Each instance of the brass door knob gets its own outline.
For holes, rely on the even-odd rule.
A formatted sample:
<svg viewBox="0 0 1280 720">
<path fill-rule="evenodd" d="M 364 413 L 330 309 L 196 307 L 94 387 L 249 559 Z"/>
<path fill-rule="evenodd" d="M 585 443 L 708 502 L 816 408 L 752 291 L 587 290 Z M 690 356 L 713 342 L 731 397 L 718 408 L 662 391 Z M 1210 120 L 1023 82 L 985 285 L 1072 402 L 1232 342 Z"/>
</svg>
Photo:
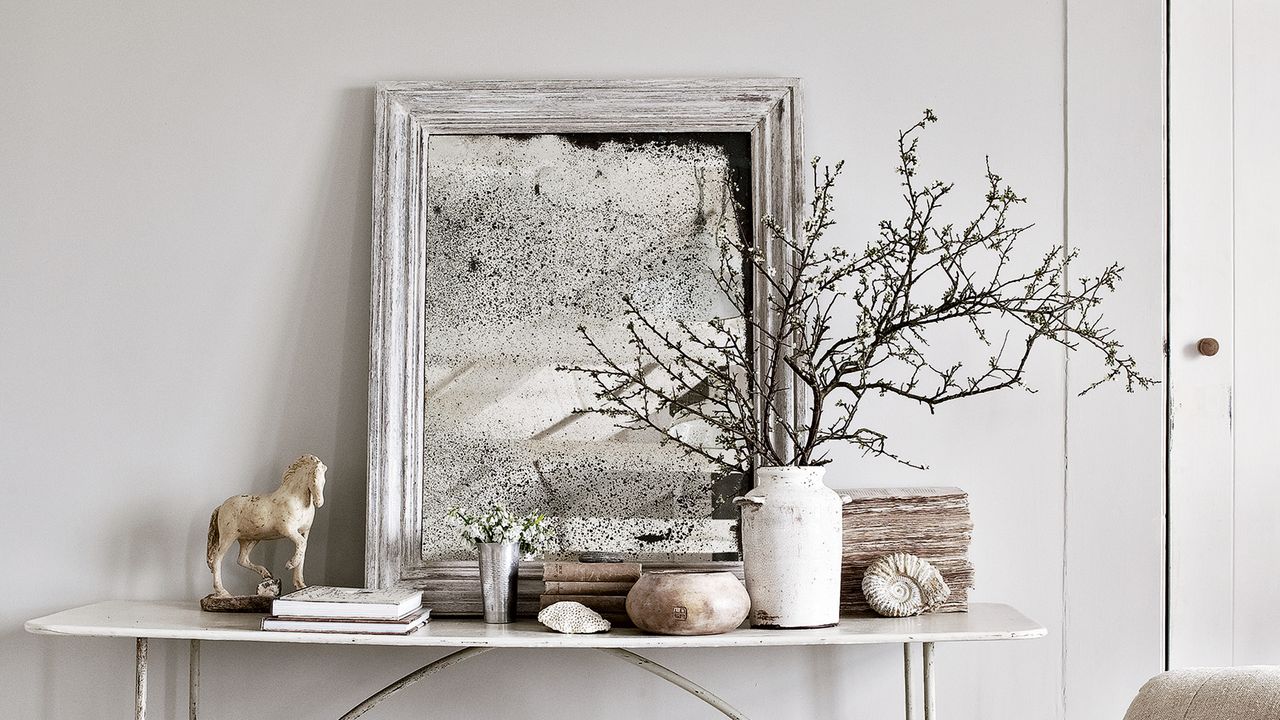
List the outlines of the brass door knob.
<svg viewBox="0 0 1280 720">
<path fill-rule="evenodd" d="M 1197 344 L 1197 348 L 1200 354 L 1204 356 L 1213 356 L 1217 354 L 1220 348 L 1219 342 L 1213 338 L 1201 338 Z"/>
</svg>

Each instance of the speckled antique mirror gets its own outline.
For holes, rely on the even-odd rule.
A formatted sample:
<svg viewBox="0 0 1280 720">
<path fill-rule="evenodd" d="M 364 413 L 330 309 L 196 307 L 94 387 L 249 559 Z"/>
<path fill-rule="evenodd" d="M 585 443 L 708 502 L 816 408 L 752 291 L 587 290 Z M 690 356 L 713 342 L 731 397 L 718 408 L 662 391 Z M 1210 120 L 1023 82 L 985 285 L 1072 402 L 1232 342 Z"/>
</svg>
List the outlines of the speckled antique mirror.
<svg viewBox="0 0 1280 720">
<path fill-rule="evenodd" d="M 726 315 L 726 300 L 707 269 L 721 260 L 717 233 L 736 233 L 786 262 L 779 249 L 767 247 L 760 219 L 766 212 L 790 225 L 792 208 L 800 203 L 798 87 L 792 80 L 690 80 L 686 81 L 387 83 L 378 88 L 378 141 L 375 183 L 369 493 L 366 584 L 421 586 L 437 612 L 474 612 L 479 606 L 474 553 L 444 518 L 451 507 L 475 508 L 500 503 L 518 512 L 547 511 L 556 541 L 547 556 L 564 557 L 586 550 L 618 550 L 650 564 L 698 564 L 736 560 L 734 495 L 746 490 L 741 479 L 694 460 L 650 430 L 619 428 L 610 417 L 576 411 L 590 404 L 592 392 L 582 377 L 557 369 L 597 359 L 579 328 L 610 350 L 625 350 L 628 340 L 621 304 L 625 296 L 662 320 L 692 323 Z M 687 420 L 683 433 L 711 433 L 709 426 Z M 531 580 L 539 567 L 525 564 Z"/>
</svg>

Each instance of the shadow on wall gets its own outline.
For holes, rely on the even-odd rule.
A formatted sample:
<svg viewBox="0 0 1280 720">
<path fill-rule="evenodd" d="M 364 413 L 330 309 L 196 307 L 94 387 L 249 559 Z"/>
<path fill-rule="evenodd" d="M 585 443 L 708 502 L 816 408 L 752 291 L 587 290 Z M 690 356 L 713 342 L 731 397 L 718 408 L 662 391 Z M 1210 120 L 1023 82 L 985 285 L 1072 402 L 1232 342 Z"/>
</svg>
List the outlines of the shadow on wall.
<svg viewBox="0 0 1280 720">
<path fill-rule="evenodd" d="M 259 459 L 253 475 L 244 479 L 244 492 L 268 492 L 276 488 L 286 465 L 304 452 L 316 453 L 328 466 L 324 507 L 317 512 L 306 557 L 306 579 L 311 584 L 362 585 L 366 478 L 371 209 L 374 120 L 374 89 L 370 87 L 344 89 L 338 96 L 338 107 L 318 109 L 334 123 L 324 139 L 327 151 L 316 176 L 297 179 L 316 188 L 309 226 L 295 238 L 280 240 L 291 245 L 283 256 L 297 259 L 297 265 L 279 269 L 278 281 L 288 288 L 274 312 L 282 327 L 275 337 L 275 373 L 256 404 L 262 414 L 250 424 L 264 430 L 252 452 Z M 266 566 L 291 589 L 285 564 L 292 550 L 285 540 L 260 544 L 253 559 Z M 210 511 L 224 498 L 210 498 L 207 508 L 192 509 L 187 534 L 189 546 L 204 549 Z M 251 592 L 259 579 L 252 572 L 236 567 L 234 549 L 223 562 L 230 591 Z M 209 576 L 202 551 L 189 557 L 186 576 L 197 580 L 187 593 L 194 598 L 211 592 Z"/>
<path fill-rule="evenodd" d="M 326 506 L 314 539 L 323 552 L 313 566 L 316 580 L 335 585 L 363 585 L 367 462 L 371 210 L 375 93 L 372 87 L 348 88 L 341 93 L 330 159 L 313 216 L 315 224 L 311 236 L 320 244 L 304 289 L 304 327 L 314 327 L 316 336 L 324 336 L 326 327 L 334 336 L 326 346 L 336 354 L 336 387 L 312 389 L 325 397 L 314 411 L 333 415 L 318 422 L 330 435 L 317 441 L 332 448 Z M 307 376 L 305 366 L 318 352 L 303 335 L 294 347 L 294 375 Z M 330 317 L 305 313 L 316 304 L 322 306 L 331 293 Z M 290 388 L 290 400 L 298 399 L 307 392 L 296 384 Z"/>
</svg>

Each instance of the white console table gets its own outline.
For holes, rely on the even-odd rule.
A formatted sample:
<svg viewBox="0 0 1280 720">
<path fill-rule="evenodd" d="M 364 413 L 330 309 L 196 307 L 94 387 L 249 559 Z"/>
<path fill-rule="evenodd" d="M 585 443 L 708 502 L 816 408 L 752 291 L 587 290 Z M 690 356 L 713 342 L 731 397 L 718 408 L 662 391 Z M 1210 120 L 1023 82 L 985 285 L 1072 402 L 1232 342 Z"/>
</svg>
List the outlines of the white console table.
<svg viewBox="0 0 1280 720">
<path fill-rule="evenodd" d="M 411 635 L 395 636 L 270 632 L 259 630 L 262 615 L 201 612 L 196 601 L 178 602 L 113 601 L 93 604 L 31 620 L 24 625 L 29 632 L 49 635 L 134 638 L 136 642 L 135 720 L 145 720 L 147 699 L 147 650 L 150 639 L 187 640 L 190 644 L 189 711 L 191 720 L 199 718 L 200 642 L 205 641 L 233 641 L 341 645 L 370 645 L 459 648 L 457 650 L 399 679 L 355 706 L 341 720 L 353 720 L 392 694 L 432 674 L 490 650 L 505 648 L 561 648 L 598 650 L 631 663 L 686 690 L 728 717 L 743 720 L 747 717 L 715 695 L 673 671 L 632 651 L 658 648 L 774 647 L 779 646 L 898 644 L 904 645 L 904 680 L 907 720 L 915 716 L 912 643 L 922 644 L 923 713 L 925 720 L 935 720 L 934 643 L 1026 639 L 1045 636 L 1047 630 L 1006 605 L 972 604 L 968 613 L 946 613 L 907 618 L 846 617 L 836 627 L 806 630 L 758 630 L 743 628 L 726 634 L 706 636 L 653 636 L 633 629 L 617 629 L 603 634 L 562 636 L 529 619 L 506 625 L 488 625 L 477 619 L 438 618 Z"/>
</svg>

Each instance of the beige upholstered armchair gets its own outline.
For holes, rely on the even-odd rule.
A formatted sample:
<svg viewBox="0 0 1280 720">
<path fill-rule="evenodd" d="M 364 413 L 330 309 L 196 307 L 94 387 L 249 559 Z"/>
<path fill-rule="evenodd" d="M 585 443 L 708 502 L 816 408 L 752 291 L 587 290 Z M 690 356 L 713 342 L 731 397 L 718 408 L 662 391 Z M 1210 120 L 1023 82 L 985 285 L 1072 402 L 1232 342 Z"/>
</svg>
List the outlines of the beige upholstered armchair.
<svg viewBox="0 0 1280 720">
<path fill-rule="evenodd" d="M 1254 666 L 1231 668 L 1201 668 L 1171 671 L 1157 676 L 1144 685 L 1126 713 L 1125 720 L 1280 720 L 1280 666 Z"/>
</svg>

